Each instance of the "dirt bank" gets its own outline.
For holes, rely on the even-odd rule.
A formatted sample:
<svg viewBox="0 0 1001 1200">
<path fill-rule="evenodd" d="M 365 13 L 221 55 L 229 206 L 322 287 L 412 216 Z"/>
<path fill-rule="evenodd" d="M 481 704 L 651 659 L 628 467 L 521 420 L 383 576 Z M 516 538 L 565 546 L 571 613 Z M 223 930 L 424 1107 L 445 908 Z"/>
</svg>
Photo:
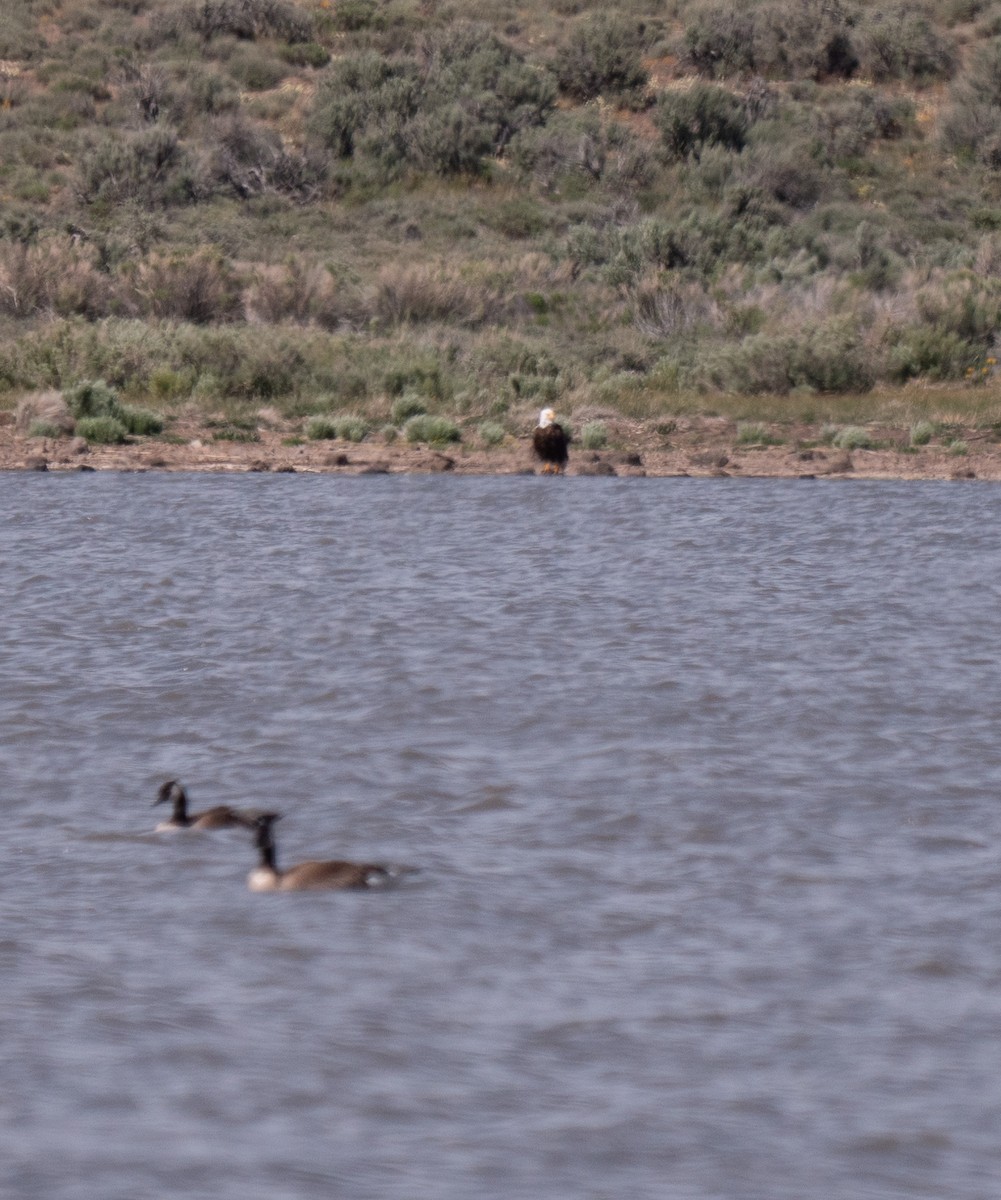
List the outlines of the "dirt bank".
<svg viewBox="0 0 1001 1200">
<path fill-rule="evenodd" d="M 609 447 L 595 452 L 572 446 L 568 475 L 649 476 L 814 477 L 890 479 L 1001 480 L 1001 445 L 979 430 L 949 430 L 949 439 L 910 449 L 908 429 L 881 428 L 869 431 L 878 449 L 845 451 L 820 443 L 820 429 L 776 427 L 777 444 L 749 445 L 738 441 L 736 424 L 723 418 L 680 418 L 667 433 L 663 423 L 616 421 Z M 216 440 L 195 422 L 172 424 L 170 439 L 137 438 L 122 446 L 89 445 L 80 438 L 28 438 L 17 433 L 12 423 L 0 424 L 0 470 L 79 470 L 243 472 L 254 471 L 357 474 L 392 473 L 516 474 L 536 472 L 528 436 L 491 448 L 460 444 L 438 448 L 377 440 L 358 443 L 298 440 L 292 428 L 261 427 L 254 441 Z"/>
</svg>

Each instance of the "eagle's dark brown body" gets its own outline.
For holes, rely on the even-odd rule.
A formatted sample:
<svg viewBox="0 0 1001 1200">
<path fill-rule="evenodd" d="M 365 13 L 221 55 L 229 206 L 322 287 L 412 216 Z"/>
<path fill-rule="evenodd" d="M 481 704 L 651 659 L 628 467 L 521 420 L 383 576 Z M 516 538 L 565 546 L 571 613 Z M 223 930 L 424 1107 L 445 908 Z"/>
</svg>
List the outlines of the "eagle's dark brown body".
<svg viewBox="0 0 1001 1200">
<path fill-rule="evenodd" d="M 543 464 L 543 473 L 562 473 L 566 468 L 569 456 L 568 452 L 569 438 L 563 427 L 555 421 L 555 415 L 552 410 L 544 410 L 540 417 L 540 421 L 533 434 L 533 447 L 535 454 Z"/>
</svg>

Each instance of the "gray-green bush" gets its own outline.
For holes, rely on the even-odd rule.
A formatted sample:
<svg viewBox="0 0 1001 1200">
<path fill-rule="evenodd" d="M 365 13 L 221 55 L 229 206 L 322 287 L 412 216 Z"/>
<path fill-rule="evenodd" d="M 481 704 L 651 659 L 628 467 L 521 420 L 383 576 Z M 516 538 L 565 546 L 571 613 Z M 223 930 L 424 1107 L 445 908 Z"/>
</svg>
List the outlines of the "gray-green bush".
<svg viewBox="0 0 1001 1200">
<path fill-rule="evenodd" d="M 698 160 L 705 146 L 718 145 L 730 150 L 739 150 L 744 146 L 748 128 L 748 119 L 743 104 L 732 94 L 719 87 L 701 83 L 683 91 L 669 91 L 660 96 L 654 114 L 654 120 L 670 158 L 679 160 L 691 157 Z"/>
<path fill-rule="evenodd" d="M 848 426 L 838 431 L 834 437 L 832 443 L 835 447 L 847 450 L 872 448 L 873 440 L 869 432 L 864 428 L 857 426 Z"/>
<path fill-rule="evenodd" d="M 606 446 L 608 439 L 608 432 L 606 424 L 601 421 L 592 421 L 584 424 L 580 432 L 580 443 L 583 448 L 589 450 L 599 450 Z"/>
<path fill-rule="evenodd" d="M 555 104 L 556 86 L 551 76 L 531 68 L 512 47 L 481 26 L 458 24 L 446 34 L 428 33 L 417 52 L 388 58 L 366 51 L 333 62 L 310 117 L 310 129 L 321 145 L 341 159 L 365 159 L 384 173 L 392 176 L 407 166 L 434 175 L 477 174 L 487 157 L 498 154 L 519 130 L 542 123 Z"/>
<path fill-rule="evenodd" d="M 929 444 L 935 434 L 935 425 L 929 421 L 920 421 L 911 426 L 909 439 L 912 446 L 923 446 Z"/>
<path fill-rule="evenodd" d="M 77 421 L 76 428 L 77 435 L 91 442 L 102 444 L 117 444 L 126 442 L 128 432 L 125 425 L 119 420 L 111 416 L 104 415 L 83 417 Z"/>
<path fill-rule="evenodd" d="M 556 54 L 554 69 L 561 91 L 580 101 L 588 101 L 602 95 L 610 95 L 638 102 L 649 78 L 648 73 L 642 62 L 643 28 L 615 13 L 602 12 L 594 15 L 575 28 Z"/>
<path fill-rule="evenodd" d="M 63 395 L 73 417 L 78 421 L 84 418 L 108 416 L 120 421 L 122 412 L 122 406 L 118 397 L 118 393 L 103 380 L 89 380 L 80 383 L 64 391 Z"/>
<path fill-rule="evenodd" d="M 413 417 L 422 416 L 427 413 L 427 407 L 424 401 L 419 397 L 408 392 L 393 401 L 391 408 L 391 418 L 395 425 L 403 425 Z"/>
<path fill-rule="evenodd" d="M 461 434 L 459 428 L 452 420 L 446 417 L 424 414 L 411 417 L 403 427 L 403 434 L 407 441 L 417 443 L 443 444 L 461 441 Z"/>
<path fill-rule="evenodd" d="M 326 416 L 315 416 L 309 420 L 306 426 L 306 436 L 311 440 L 331 440 L 337 438 L 338 432 L 336 419 Z"/>
</svg>

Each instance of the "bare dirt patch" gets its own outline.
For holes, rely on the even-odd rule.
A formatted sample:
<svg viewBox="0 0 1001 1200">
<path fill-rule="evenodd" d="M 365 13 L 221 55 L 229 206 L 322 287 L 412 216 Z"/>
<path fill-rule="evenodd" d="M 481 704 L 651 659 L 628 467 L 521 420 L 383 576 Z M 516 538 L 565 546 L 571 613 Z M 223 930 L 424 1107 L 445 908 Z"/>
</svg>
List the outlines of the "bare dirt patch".
<svg viewBox="0 0 1001 1200">
<path fill-rule="evenodd" d="M 875 449 L 842 450 L 819 442 L 819 431 L 808 426 L 781 427 L 779 444 L 746 445 L 738 441 L 736 424 L 724 418 L 695 417 L 669 422 L 615 420 L 608 448 L 591 451 L 572 445 L 568 475 L 641 477 L 690 476 L 749 478 L 964 479 L 1001 480 L 1001 443 L 988 439 L 982 431 L 950 429 L 948 440 L 910 449 L 907 429 L 874 430 Z M 466 475 L 526 474 L 537 471 L 528 435 L 491 448 L 462 444 L 437 447 L 369 439 L 360 443 L 300 440 L 293 428 L 259 428 L 256 441 L 217 440 L 197 422 L 173 424 L 169 438 L 136 438 L 121 446 L 92 445 L 79 438 L 30 438 L 17 431 L 11 419 L 0 423 L 0 470 L 78 471 L 82 470 L 236 472 L 299 472 L 348 474 L 447 473 Z"/>
</svg>

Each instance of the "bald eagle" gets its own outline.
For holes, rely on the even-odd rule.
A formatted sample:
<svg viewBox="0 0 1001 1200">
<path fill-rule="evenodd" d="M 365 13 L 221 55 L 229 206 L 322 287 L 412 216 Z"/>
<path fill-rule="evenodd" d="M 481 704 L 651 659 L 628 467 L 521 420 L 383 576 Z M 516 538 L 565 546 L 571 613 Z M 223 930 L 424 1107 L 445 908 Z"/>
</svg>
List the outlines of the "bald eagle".
<svg viewBox="0 0 1001 1200">
<path fill-rule="evenodd" d="M 568 460 L 568 446 L 570 439 L 563 427 L 556 422 L 554 409 L 548 408 L 541 412 L 538 425 L 533 433 L 533 448 L 536 455 L 543 463 L 542 474 L 552 473 L 559 474 L 565 470 Z"/>
</svg>

